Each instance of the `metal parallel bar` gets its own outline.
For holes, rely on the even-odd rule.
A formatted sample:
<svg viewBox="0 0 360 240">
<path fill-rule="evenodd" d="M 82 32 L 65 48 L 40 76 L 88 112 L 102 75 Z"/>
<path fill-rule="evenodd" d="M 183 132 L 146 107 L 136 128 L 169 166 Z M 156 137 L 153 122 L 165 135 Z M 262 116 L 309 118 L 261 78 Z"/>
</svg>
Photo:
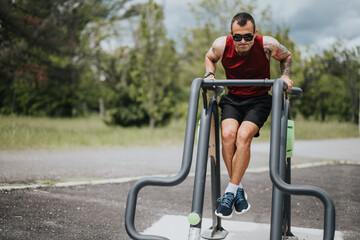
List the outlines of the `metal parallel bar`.
<svg viewBox="0 0 360 240">
<path fill-rule="evenodd" d="M 202 86 L 204 87 L 221 86 L 269 86 L 273 86 L 273 85 L 276 80 L 268 79 L 214 79 L 216 80 L 208 79 L 204 79 Z M 294 87 L 287 93 L 291 95 L 302 96 L 303 92 L 301 88 Z M 283 89 L 286 90 L 288 86 L 284 85 Z"/>
<path fill-rule="evenodd" d="M 219 125 L 219 115 L 217 101 L 213 108 L 215 129 L 215 142 L 216 154 L 215 158 L 212 163 L 211 168 L 211 172 L 212 180 L 211 178 L 212 186 L 212 198 L 213 212 L 212 214 L 215 219 L 212 220 L 216 222 L 216 226 L 215 230 L 218 231 L 222 230 L 221 222 L 221 218 L 215 215 L 215 210 L 217 209 L 218 205 L 217 199 L 222 196 L 221 195 L 221 189 L 220 168 L 220 141 L 219 130 L 220 132 Z"/>
<path fill-rule="evenodd" d="M 204 87 L 221 86 L 272 86 L 275 80 L 265 79 L 219 79 L 212 80 L 210 79 L 204 79 L 203 82 L 202 86 Z"/>
<path fill-rule="evenodd" d="M 182 165 L 179 173 L 175 177 L 167 178 L 161 178 L 157 177 L 145 178 L 138 181 L 133 185 L 128 195 L 128 196 L 125 214 L 125 227 L 128 234 L 132 239 L 145 240 L 163 240 L 168 239 L 163 237 L 150 235 L 143 235 L 138 232 L 137 231 L 134 225 L 135 216 L 137 199 L 138 194 L 141 189 L 146 186 L 173 186 L 179 184 L 186 179 L 189 173 L 191 166 L 193 152 L 197 115 L 198 103 L 200 88 L 203 80 L 200 78 L 196 78 L 192 83 L 190 94 L 186 129 L 185 134 L 185 138 L 183 154 Z"/>
<path fill-rule="evenodd" d="M 191 239 L 200 239 L 201 231 L 201 221 L 202 217 L 205 188 L 206 175 L 208 154 L 209 138 L 210 132 L 210 127 L 212 112 L 211 110 L 215 100 L 211 100 L 208 107 L 206 103 L 202 110 L 201 115 L 200 126 L 196 165 L 194 183 L 193 193 L 192 208 L 192 213 L 196 213 L 200 216 L 200 220 L 198 224 L 194 226 L 190 224 L 189 236 L 191 236 Z"/>
<path fill-rule="evenodd" d="M 294 236 L 291 231 L 291 195 L 287 194 L 285 194 L 284 197 L 284 212 L 283 216 L 284 222 L 283 222 L 285 229 L 284 229 L 286 232 L 286 236 Z M 291 184 L 291 157 L 290 157 L 286 159 L 285 174 L 285 181 L 287 184 Z M 290 120 L 291 118 L 291 108 L 289 103 L 287 119 Z M 301 94 L 302 94 L 302 90 L 300 89 L 301 90 Z M 297 95 L 300 96 L 302 95 Z"/>
<path fill-rule="evenodd" d="M 284 194 L 284 213 L 283 217 L 284 221 L 283 223 L 285 226 L 286 236 L 294 236 L 291 231 L 291 195 L 287 194 Z M 287 158 L 287 164 L 286 168 L 285 181 L 287 184 L 291 184 L 291 158 Z"/>
<path fill-rule="evenodd" d="M 272 205 L 271 218 L 271 235 L 275 237 L 275 239 L 280 239 L 283 231 L 282 227 L 283 223 L 283 216 L 284 194 L 273 185 Z M 286 179 L 285 178 L 286 158 L 286 151 L 287 129 L 287 124 L 288 114 L 289 102 L 287 99 L 284 104 L 284 109 L 282 112 L 281 120 L 280 147 L 280 156 L 278 160 L 279 168 L 277 172 L 282 180 Z"/>
<path fill-rule="evenodd" d="M 286 169 L 286 160 L 287 140 L 288 120 L 289 108 L 290 104 L 288 99 L 285 99 L 284 104 L 284 108 L 282 113 L 281 124 L 281 143 L 280 148 L 279 169 L 279 173 L 282 180 L 285 181 Z M 281 208 L 278 210 L 281 215 L 281 219 L 283 220 L 281 222 L 282 228 L 281 227 L 282 235 L 286 232 L 286 228 L 283 216 L 284 210 L 285 212 L 284 206 L 284 202 L 285 194 L 281 192 L 281 200 L 280 198 L 281 204 Z"/>
<path fill-rule="evenodd" d="M 288 94 L 299 96 L 299 97 L 302 96 L 303 92 L 301 88 L 293 87 L 292 87 L 290 91 L 289 90 Z"/>
<path fill-rule="evenodd" d="M 273 183 L 277 188 L 283 192 L 288 194 L 313 196 L 319 198 L 323 202 L 324 206 L 324 233 L 323 240 L 331 240 L 334 238 L 335 226 L 335 209 L 333 200 L 330 197 L 323 189 L 314 186 L 300 185 L 291 185 L 284 182 L 279 174 L 279 169 L 280 145 L 281 123 L 281 107 L 283 84 L 283 80 L 279 79 L 274 82 L 273 89 L 272 114 L 271 125 L 270 159 L 269 165 L 270 167 L 270 177 Z M 276 231 L 270 232 L 270 240 L 279 240 L 276 235 Z"/>
<path fill-rule="evenodd" d="M 213 113 L 210 130 L 214 130 L 214 135 L 210 135 L 215 138 L 208 142 L 211 146 L 209 146 L 209 159 L 211 163 L 211 189 L 212 211 L 212 225 L 209 229 L 205 230 L 202 234 L 202 239 L 225 239 L 228 233 L 225 229 L 222 228 L 221 223 L 221 218 L 215 215 L 215 210 L 217 209 L 218 205 L 217 199 L 221 196 L 221 187 L 220 182 L 221 184 L 220 173 L 220 155 L 219 120 L 219 116 L 217 102 L 215 101 L 212 109 Z M 212 150 L 213 146 L 211 144 L 214 144 L 215 151 Z M 214 98 L 216 98 L 216 94 Z"/>
<path fill-rule="evenodd" d="M 287 135 L 288 122 L 289 104 L 290 106 L 289 100 L 286 99 L 284 103 L 284 108 L 281 120 L 281 140 L 280 151 L 279 168 L 279 172 L 281 179 L 285 180 L 286 166 L 286 155 Z"/>
</svg>

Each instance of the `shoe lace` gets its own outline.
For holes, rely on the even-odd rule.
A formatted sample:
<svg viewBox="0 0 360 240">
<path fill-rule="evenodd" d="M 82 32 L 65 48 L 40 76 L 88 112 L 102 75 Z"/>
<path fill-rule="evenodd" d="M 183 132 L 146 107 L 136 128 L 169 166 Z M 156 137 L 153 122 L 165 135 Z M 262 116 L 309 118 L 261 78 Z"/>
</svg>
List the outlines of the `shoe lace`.
<svg viewBox="0 0 360 240">
<path fill-rule="evenodd" d="M 245 200 L 244 191 L 242 188 L 239 188 L 237 194 L 237 200 L 236 198 L 237 202 L 237 203 L 242 201 Z"/>
<path fill-rule="evenodd" d="M 217 199 L 218 202 L 221 202 L 221 205 L 223 205 L 227 207 L 227 208 L 231 208 L 231 204 L 232 204 L 234 198 L 233 196 L 229 194 L 225 194 L 224 196 Z"/>
</svg>

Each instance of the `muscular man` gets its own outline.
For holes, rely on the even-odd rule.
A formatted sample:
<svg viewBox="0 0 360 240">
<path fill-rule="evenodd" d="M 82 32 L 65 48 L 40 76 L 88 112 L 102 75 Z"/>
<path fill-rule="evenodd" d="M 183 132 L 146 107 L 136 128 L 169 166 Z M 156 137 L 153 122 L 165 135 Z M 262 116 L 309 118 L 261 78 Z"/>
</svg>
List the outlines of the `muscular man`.
<svg viewBox="0 0 360 240">
<path fill-rule="evenodd" d="M 271 97 L 268 93 L 270 87 L 247 86 L 237 87 L 228 86 L 228 94 L 221 98 L 219 105 L 221 109 L 221 127 L 222 149 L 223 158 L 227 169 L 230 180 L 223 197 L 219 199 L 220 203 L 215 214 L 223 218 L 231 218 L 234 207 L 237 214 L 242 214 L 250 209 L 250 204 L 248 204 L 246 195 L 241 184 L 242 179 L 250 161 L 250 148 L 253 137 L 258 137 L 260 129 L 267 119 L 271 109 Z M 270 79 L 270 59 L 271 57 L 280 62 L 281 72 L 281 78 L 288 84 L 288 90 L 292 87 L 293 83 L 290 79 L 290 74 L 292 59 L 291 53 L 275 39 L 269 36 L 263 36 L 257 35 L 255 21 L 251 15 L 243 12 L 234 16 L 231 23 L 230 36 L 223 36 L 216 39 L 206 55 L 205 60 L 206 73 L 204 78 L 209 79 L 215 78 L 216 65 L 220 59 L 225 70 L 227 79 Z"/>
</svg>

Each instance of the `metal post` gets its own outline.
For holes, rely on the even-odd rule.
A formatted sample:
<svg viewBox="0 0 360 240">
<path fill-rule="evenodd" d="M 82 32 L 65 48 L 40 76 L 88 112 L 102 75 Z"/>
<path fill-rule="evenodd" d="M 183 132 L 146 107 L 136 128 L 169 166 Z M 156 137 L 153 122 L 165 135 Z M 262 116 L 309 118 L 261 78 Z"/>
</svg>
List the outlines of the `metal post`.
<svg viewBox="0 0 360 240">
<path fill-rule="evenodd" d="M 214 102 L 213 109 L 212 107 L 213 113 L 211 124 L 211 129 L 215 131 L 209 136 L 215 138 L 210 141 L 215 143 L 215 153 L 210 150 L 213 146 L 209 146 L 209 155 L 210 155 L 209 159 L 211 162 L 211 189 L 212 211 L 212 221 L 213 221 L 212 225 L 209 229 L 205 230 L 203 234 L 202 233 L 202 238 L 207 239 L 215 240 L 216 239 L 225 239 L 228 233 L 227 231 L 222 228 L 221 223 L 221 218 L 215 215 L 215 211 L 218 206 L 217 198 L 221 197 L 221 190 L 220 167 L 220 152 L 219 129 L 219 116 L 217 102 Z"/>
<path fill-rule="evenodd" d="M 280 178 L 284 181 L 285 181 L 286 169 L 286 164 L 287 136 L 288 120 L 289 102 L 286 98 L 283 104 L 284 108 L 282 112 L 281 123 L 281 142 L 280 149 L 279 168 L 279 172 Z M 284 215 L 285 210 L 284 205 L 285 194 L 283 192 L 281 195 L 281 209 L 282 219 L 282 226 L 281 230 L 282 232 L 282 236 L 286 236 L 286 224 L 283 217 Z"/>
<path fill-rule="evenodd" d="M 284 194 L 273 185 L 272 205 L 271 218 L 272 225 L 271 223 L 271 235 L 276 239 L 281 239 L 282 234 L 284 229 L 282 229 L 283 223 L 283 218 L 284 207 L 283 209 L 284 203 Z M 286 157 L 286 148 L 287 126 L 287 119 L 288 101 L 286 101 L 284 105 L 284 111 L 282 111 L 280 129 L 280 145 L 279 152 L 280 150 L 279 158 L 275 160 L 278 162 L 279 168 L 277 173 L 283 181 L 285 179 Z M 277 104 L 283 105 L 282 102 L 278 102 Z"/>
<path fill-rule="evenodd" d="M 284 194 L 284 203 L 283 224 L 283 232 L 286 237 L 286 240 L 298 240 L 298 238 L 292 234 L 291 229 L 291 195 L 289 194 Z M 285 181 L 287 184 L 291 184 L 291 157 L 286 158 L 285 175 Z M 286 99 L 285 105 L 285 109 L 288 109 L 287 119 L 290 120 L 291 118 L 291 109 L 289 101 Z"/>
<path fill-rule="evenodd" d="M 204 195 L 205 189 L 206 173 L 207 167 L 208 149 L 209 141 L 210 125 L 212 113 L 211 109 L 212 109 L 213 102 L 211 101 L 208 108 L 207 103 L 203 104 L 203 108 L 201 114 L 200 126 L 198 147 L 197 154 L 197 159 L 195 173 L 194 186 L 193 190 L 192 213 L 194 214 L 198 214 L 200 220 L 194 225 L 190 225 L 188 239 L 195 240 L 199 240 L 201 236 L 201 223 L 203 208 Z M 210 109 L 210 111 L 207 110 Z"/>
</svg>

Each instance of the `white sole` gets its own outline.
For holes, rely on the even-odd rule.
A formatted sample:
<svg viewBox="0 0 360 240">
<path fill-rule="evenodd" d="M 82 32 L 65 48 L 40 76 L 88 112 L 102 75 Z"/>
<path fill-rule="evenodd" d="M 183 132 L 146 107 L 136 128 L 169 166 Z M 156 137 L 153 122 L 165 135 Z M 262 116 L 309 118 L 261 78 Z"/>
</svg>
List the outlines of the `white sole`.
<svg viewBox="0 0 360 240">
<path fill-rule="evenodd" d="M 248 202 L 248 208 L 241 211 L 242 212 L 237 212 L 235 208 L 235 213 L 239 215 L 240 215 L 247 212 L 249 209 L 250 211 L 251 206 Z M 248 197 L 246 192 L 244 190 L 244 194 L 246 201 L 248 201 Z"/>
<path fill-rule="evenodd" d="M 242 212 L 237 212 L 235 209 L 235 213 L 239 215 L 240 215 L 247 212 L 249 210 L 250 210 L 251 205 L 249 204 L 248 203 L 248 208 L 241 211 Z"/>
<path fill-rule="evenodd" d="M 226 216 L 222 215 L 221 213 L 217 213 L 217 211 L 215 211 L 215 215 L 219 217 L 224 219 L 228 219 L 232 218 L 233 213 L 230 214 L 232 215 Z"/>
</svg>

